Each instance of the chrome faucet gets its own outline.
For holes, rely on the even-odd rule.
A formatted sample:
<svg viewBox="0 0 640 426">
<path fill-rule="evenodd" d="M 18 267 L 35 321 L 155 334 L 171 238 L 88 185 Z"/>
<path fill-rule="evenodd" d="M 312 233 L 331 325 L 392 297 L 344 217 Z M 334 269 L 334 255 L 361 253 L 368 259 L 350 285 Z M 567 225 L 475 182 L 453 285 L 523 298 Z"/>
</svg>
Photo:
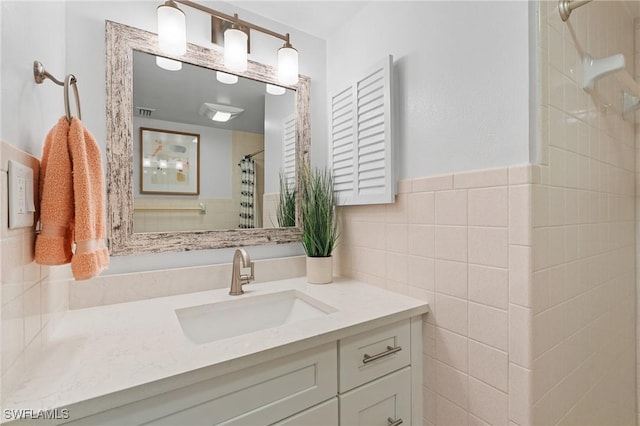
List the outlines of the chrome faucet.
<svg viewBox="0 0 640 426">
<path fill-rule="evenodd" d="M 243 249 L 236 249 L 233 259 L 232 276 L 229 294 L 235 296 L 244 294 L 242 287 L 243 284 L 247 284 L 254 280 L 254 262 L 251 261 L 247 252 Z M 244 275 L 240 273 L 240 263 L 242 260 L 242 268 L 251 268 L 250 275 Z"/>
</svg>

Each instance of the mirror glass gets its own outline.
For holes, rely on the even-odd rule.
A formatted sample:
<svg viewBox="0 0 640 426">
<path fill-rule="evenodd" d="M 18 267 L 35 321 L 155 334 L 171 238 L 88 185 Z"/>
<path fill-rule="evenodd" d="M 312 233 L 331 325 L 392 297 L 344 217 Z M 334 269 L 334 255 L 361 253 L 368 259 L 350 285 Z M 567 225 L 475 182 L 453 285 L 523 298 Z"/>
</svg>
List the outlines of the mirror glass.
<svg viewBox="0 0 640 426">
<path fill-rule="evenodd" d="M 107 174 L 109 249 L 112 255 L 194 250 L 300 242 L 300 230 L 298 226 L 279 227 L 275 213 L 279 200 L 281 170 L 294 188 L 299 184 L 300 171 L 309 164 L 310 126 L 309 114 L 310 94 L 310 78 L 300 75 L 296 85 L 284 86 L 278 84 L 276 68 L 248 60 L 248 70 L 234 75 L 224 64 L 222 52 L 190 44 L 182 57 L 163 57 L 159 51 L 157 34 L 107 20 L 106 25 Z M 278 86 L 283 93 L 276 95 L 266 93 L 267 84 Z M 239 80 L 234 84 L 219 83 L 218 77 Z"/>
<path fill-rule="evenodd" d="M 157 56 L 145 52 L 133 50 L 134 217 L 134 232 L 190 231 L 279 227 L 275 209 L 278 197 L 280 171 L 284 170 L 285 146 L 295 140 L 295 90 L 271 86 L 270 91 L 279 90 L 274 94 L 267 93 L 266 83 L 183 62 L 169 62 L 169 67 L 159 67 Z M 172 63 L 181 69 L 170 69 Z"/>
</svg>

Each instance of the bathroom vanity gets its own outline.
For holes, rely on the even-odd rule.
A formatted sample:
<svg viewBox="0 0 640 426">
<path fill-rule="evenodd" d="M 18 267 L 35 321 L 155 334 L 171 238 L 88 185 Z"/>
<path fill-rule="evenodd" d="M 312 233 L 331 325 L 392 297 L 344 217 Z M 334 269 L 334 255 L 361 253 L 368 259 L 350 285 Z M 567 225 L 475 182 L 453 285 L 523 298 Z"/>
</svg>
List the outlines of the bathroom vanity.
<svg viewBox="0 0 640 426">
<path fill-rule="evenodd" d="M 422 423 L 422 320 L 429 307 L 426 303 L 352 280 L 340 279 L 329 285 L 309 285 L 301 278 L 245 286 L 245 295 L 233 297 L 224 289 L 69 311 L 53 337 L 51 346 L 8 399 L 13 405 L 4 409 L 67 410 L 68 418 L 47 421 L 37 420 L 38 424 L 106 425 L 143 424 L 172 425 L 209 424 L 266 425 L 409 425 Z"/>
</svg>

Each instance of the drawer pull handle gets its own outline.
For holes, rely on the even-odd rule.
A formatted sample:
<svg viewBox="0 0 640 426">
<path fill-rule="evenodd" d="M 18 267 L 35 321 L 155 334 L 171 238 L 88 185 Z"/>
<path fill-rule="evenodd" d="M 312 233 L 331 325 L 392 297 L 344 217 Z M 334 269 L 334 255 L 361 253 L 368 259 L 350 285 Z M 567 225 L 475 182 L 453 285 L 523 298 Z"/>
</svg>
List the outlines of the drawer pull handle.
<svg viewBox="0 0 640 426">
<path fill-rule="evenodd" d="M 387 420 L 388 422 L 388 426 L 398 426 L 402 424 L 403 422 L 403 421 L 400 417 L 399 419 L 394 421 L 390 416 Z"/>
<path fill-rule="evenodd" d="M 383 352 L 373 355 L 369 355 L 365 353 L 363 357 L 363 363 L 367 363 L 375 361 L 379 359 L 396 353 L 402 350 L 401 346 L 394 347 L 390 346 L 387 346 L 387 350 Z"/>
</svg>

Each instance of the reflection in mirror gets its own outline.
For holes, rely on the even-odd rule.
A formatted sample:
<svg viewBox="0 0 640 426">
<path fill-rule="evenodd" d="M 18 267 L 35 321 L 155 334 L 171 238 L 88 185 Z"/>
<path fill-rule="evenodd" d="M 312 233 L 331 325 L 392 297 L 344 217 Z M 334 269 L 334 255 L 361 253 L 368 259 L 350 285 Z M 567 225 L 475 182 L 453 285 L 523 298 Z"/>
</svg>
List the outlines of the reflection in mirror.
<svg viewBox="0 0 640 426">
<path fill-rule="evenodd" d="M 289 178 L 294 183 L 295 161 L 285 163 L 285 156 L 294 161 L 295 111 L 295 91 L 276 86 L 278 94 L 269 94 L 265 83 L 182 62 L 175 72 L 157 65 L 157 59 L 166 59 L 147 53 L 133 50 L 133 81 L 134 171 L 134 232 L 190 231 L 279 227 L 276 214 L 279 186 L 279 173 L 289 167 Z M 184 168 L 183 161 L 177 160 L 186 153 L 196 151 L 192 144 L 176 144 L 157 136 L 152 142 L 140 140 L 144 128 L 162 129 L 166 135 L 185 134 L 199 134 L 199 168 L 192 167 L 188 170 L 174 170 L 176 162 Z M 155 178 L 155 182 L 164 182 L 171 177 L 172 186 L 155 184 L 157 191 L 144 191 L 144 186 L 154 186 L 150 181 Z M 200 185 L 199 194 L 186 190 L 199 179 Z M 169 169 L 158 166 L 158 161 L 169 162 Z M 162 193 L 165 188 L 174 189 L 170 194 Z M 148 153 L 142 150 L 147 145 Z"/>
<path fill-rule="evenodd" d="M 310 81 L 308 77 L 300 76 L 296 85 L 288 86 L 279 85 L 276 69 L 250 60 L 247 71 L 234 75 L 224 65 L 222 52 L 190 44 L 182 57 L 159 57 L 157 34 L 108 21 L 106 25 L 107 139 L 107 179 L 109 235 L 109 248 L 112 255 L 193 250 L 297 242 L 300 238 L 300 227 L 277 228 L 276 209 L 279 190 L 279 175 L 282 170 L 295 185 L 299 185 L 300 171 L 309 164 L 310 127 L 309 117 Z M 150 149 L 148 163 L 168 168 L 173 165 L 171 195 L 141 192 L 140 172 L 144 172 L 146 151 L 141 151 L 140 128 L 151 128 L 158 132 L 199 135 L 198 150 L 189 150 L 185 143 L 161 142 L 163 153 L 152 159 L 156 146 Z M 262 187 L 258 214 L 244 211 L 252 201 L 243 199 L 243 179 L 240 165 L 247 154 L 254 161 L 262 161 L 261 165 L 255 165 L 255 178 Z M 184 190 L 179 186 L 192 179 L 176 155 L 176 150 L 185 156 L 188 151 L 198 155 L 198 173 L 200 188 L 194 192 Z M 193 209 L 176 212 L 184 217 L 162 228 L 158 218 L 176 209 Z M 196 84 L 181 83 L 177 76 L 204 71 L 208 76 Z M 265 94 L 267 84 L 286 89 L 284 95 Z M 271 110 L 279 109 L 278 102 L 286 103 L 289 116 L 283 112 L 271 120 Z M 235 91 L 214 81 L 222 79 L 229 83 L 237 79 Z M 238 89 L 252 84 L 261 89 L 253 94 Z M 219 212 L 217 225 L 209 224 L 215 212 Z M 227 202 L 234 212 L 229 213 L 221 206 Z M 133 210 L 147 205 L 152 211 Z M 158 82 L 160 72 L 167 81 Z M 187 95 L 187 103 L 176 94 Z M 242 100 L 253 96 L 253 101 Z M 136 77 L 134 86 L 134 61 Z"/>
</svg>

